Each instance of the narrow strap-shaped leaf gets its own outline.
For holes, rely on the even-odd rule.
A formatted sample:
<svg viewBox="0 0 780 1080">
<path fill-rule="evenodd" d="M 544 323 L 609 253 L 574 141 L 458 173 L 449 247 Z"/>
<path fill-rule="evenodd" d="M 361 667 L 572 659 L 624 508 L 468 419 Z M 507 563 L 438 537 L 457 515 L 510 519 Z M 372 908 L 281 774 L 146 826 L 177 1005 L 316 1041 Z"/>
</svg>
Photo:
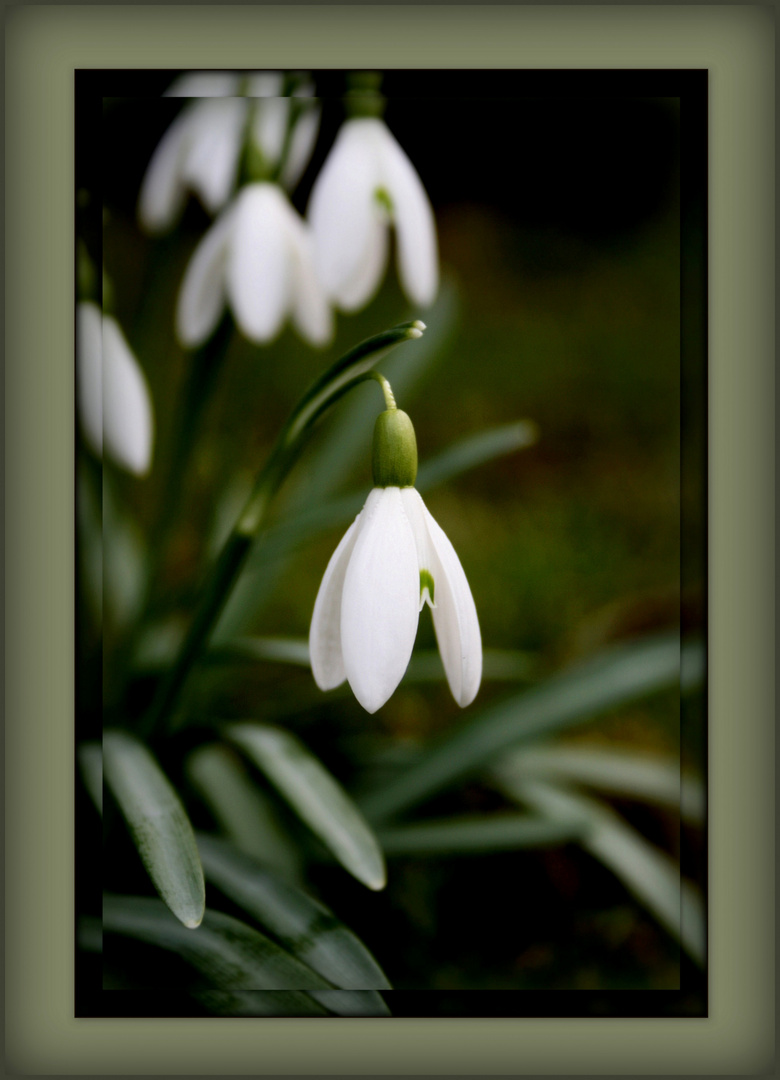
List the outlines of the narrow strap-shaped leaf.
<svg viewBox="0 0 780 1080">
<path fill-rule="evenodd" d="M 230 724 L 225 733 L 261 770 L 300 817 L 333 853 L 339 862 L 362 883 L 375 890 L 383 888 L 386 882 L 386 873 L 382 851 L 371 829 L 358 809 L 343 789 L 317 758 L 291 733 L 269 726 L 252 723 Z"/>
<path fill-rule="evenodd" d="M 571 820 L 555 821 L 522 813 L 502 813 L 497 814 L 429 820 L 379 832 L 380 841 L 387 856 L 434 856 L 467 855 L 532 847 L 552 847 L 580 839 L 583 832 L 582 820 L 574 816 Z"/>
<path fill-rule="evenodd" d="M 604 791 L 675 808 L 685 819 L 697 825 L 703 823 L 705 801 L 703 784 L 691 775 L 682 776 L 678 759 L 658 755 L 641 753 L 634 750 L 585 746 L 542 745 L 526 747 L 509 755 L 503 762 L 520 776 L 569 780 Z M 683 801 L 680 794 L 687 787 L 687 798 Z"/>
<path fill-rule="evenodd" d="M 312 991 L 310 996 L 318 1002 L 326 1006 L 329 1011 L 341 1016 L 391 1016 L 390 1010 L 381 995 L 375 991 L 353 990 L 329 990 L 325 991 Z"/>
<path fill-rule="evenodd" d="M 612 871 L 639 900 L 682 945 L 698 964 L 703 964 L 706 948 L 706 932 L 703 906 L 697 890 L 688 882 L 682 880 L 679 866 L 673 860 L 653 846 L 609 808 L 595 800 L 543 782 L 519 779 L 510 768 L 497 767 L 495 774 L 505 792 L 540 811 L 554 820 L 579 816 L 586 828 L 582 841 L 582 846 Z"/>
<path fill-rule="evenodd" d="M 142 860 L 157 891 L 173 913 L 190 930 L 200 925 L 205 908 L 205 888 L 203 874 L 193 830 L 179 797 L 149 750 L 135 738 L 122 731 L 110 730 L 103 735 L 103 763 L 105 780 L 117 801 Z"/>
<path fill-rule="evenodd" d="M 276 1016 L 283 1017 L 312 1016 L 328 1016 L 328 1010 L 308 993 L 301 991 L 267 991 L 253 990 L 235 991 L 213 990 L 191 990 L 193 997 L 213 1015 L 244 1017 Z"/>
<path fill-rule="evenodd" d="M 487 429 L 460 440 L 420 466 L 415 486 L 422 492 L 489 461 L 533 445 L 538 437 L 538 428 L 530 421 L 524 420 Z"/>
<path fill-rule="evenodd" d="M 400 776 L 368 794 L 361 804 L 368 818 L 375 822 L 383 821 L 419 802 L 466 775 L 476 772 L 509 747 L 552 732 L 570 728 L 612 708 L 680 684 L 680 640 L 678 634 L 665 634 L 622 646 L 618 646 L 551 679 L 545 683 L 481 711 L 452 735 L 431 748 L 418 763 Z"/>
<path fill-rule="evenodd" d="M 265 990 L 300 990 L 333 989 L 324 979 L 290 955 L 259 931 L 226 914 L 207 909 L 197 933 L 187 933 L 158 900 L 140 897 L 107 895 L 104 899 L 103 914 L 104 932 L 112 932 L 135 938 L 177 953 L 195 967 L 216 989 Z"/>
<path fill-rule="evenodd" d="M 199 833 L 197 838 L 206 876 L 225 894 L 272 933 L 288 951 L 340 989 L 369 990 L 392 989 L 384 973 L 364 944 L 325 907 L 300 890 L 280 880 L 257 863 L 217 838 Z"/>
<path fill-rule="evenodd" d="M 257 859 L 264 865 L 276 870 L 288 880 L 300 878 L 302 859 L 298 847 L 282 825 L 271 801 L 248 774 L 236 751 L 222 743 L 211 743 L 200 747 L 189 755 L 186 764 L 187 777 L 206 801 L 220 826 L 240 850 Z"/>
</svg>

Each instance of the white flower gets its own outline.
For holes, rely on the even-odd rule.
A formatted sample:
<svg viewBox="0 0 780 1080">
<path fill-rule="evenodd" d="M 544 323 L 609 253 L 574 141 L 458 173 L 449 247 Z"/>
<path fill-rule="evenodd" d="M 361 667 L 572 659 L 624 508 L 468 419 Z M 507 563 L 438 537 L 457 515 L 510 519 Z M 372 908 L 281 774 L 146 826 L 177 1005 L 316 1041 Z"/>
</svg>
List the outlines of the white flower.
<svg viewBox="0 0 780 1080">
<path fill-rule="evenodd" d="M 432 207 L 417 172 L 383 121 L 376 118 L 354 118 L 345 122 L 313 187 L 307 215 L 312 227 L 317 268 L 328 295 L 344 312 L 363 307 L 379 287 L 387 262 L 389 221 L 396 229 L 398 273 L 401 284 L 410 301 L 423 307 L 433 303 L 438 287 L 438 260 L 435 222 Z"/>
<path fill-rule="evenodd" d="M 452 695 L 462 708 L 471 703 L 479 690 L 482 666 L 481 639 L 476 609 L 464 571 L 450 541 L 428 511 L 415 488 L 390 486 L 373 488 L 362 510 L 339 544 L 326 569 L 314 607 L 309 640 L 312 671 L 319 689 L 332 689 L 347 679 L 360 704 L 371 714 L 381 707 L 396 689 L 408 666 L 417 630 L 419 613 L 426 600 L 431 605 L 435 632 Z"/>
<path fill-rule="evenodd" d="M 240 73 L 205 72 L 182 76 L 166 91 L 166 96 L 202 98 L 186 105 L 160 141 L 151 159 L 142 183 L 138 207 L 139 220 L 147 231 L 155 233 L 169 229 L 180 216 L 189 190 L 196 192 L 208 213 L 215 214 L 225 205 L 235 188 L 245 135 L 249 132 L 267 168 L 275 169 L 282 158 L 292 99 L 281 95 L 284 82 L 280 73 L 254 72 L 243 78 Z M 312 105 L 299 114 L 292 130 L 288 152 L 280 174 L 281 184 L 290 189 L 297 183 L 311 156 L 319 126 L 319 107 Z M 293 93 L 294 97 L 312 97 L 312 84 L 301 84 Z"/>
<path fill-rule="evenodd" d="M 150 467 L 153 447 L 153 412 L 146 379 L 117 322 L 92 302 L 80 302 L 77 307 L 77 393 L 80 416 L 85 438 L 95 453 L 101 457 L 104 450 L 118 465 L 137 475 L 144 475 Z"/>
<path fill-rule="evenodd" d="M 270 183 L 254 183 L 244 187 L 203 237 L 190 260 L 179 295 L 177 310 L 177 334 L 186 347 L 195 347 L 207 339 L 216 327 L 227 301 L 243 334 L 256 344 L 269 342 L 279 334 L 289 316 L 301 335 L 313 345 L 325 345 L 332 335 L 331 311 L 315 273 L 307 227 L 280 187 Z"/>
</svg>

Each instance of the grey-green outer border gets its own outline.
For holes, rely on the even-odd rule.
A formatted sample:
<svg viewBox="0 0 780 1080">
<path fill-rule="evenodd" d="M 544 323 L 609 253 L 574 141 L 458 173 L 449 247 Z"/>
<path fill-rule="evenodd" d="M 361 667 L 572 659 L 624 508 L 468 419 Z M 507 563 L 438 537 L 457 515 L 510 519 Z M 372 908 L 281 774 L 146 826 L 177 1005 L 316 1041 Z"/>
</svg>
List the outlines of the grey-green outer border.
<svg viewBox="0 0 780 1080">
<path fill-rule="evenodd" d="M 755 6 L 382 6 L 107 6 L 17 7 L 6 10 L 7 255 L 6 418 L 7 584 L 6 706 L 7 1020 L 6 1068 L 10 1074 L 211 1073 L 421 1073 L 468 1074 L 584 1072 L 599 1075 L 635 1073 L 758 1074 L 771 1070 L 773 1027 L 772 927 L 774 916 L 772 827 L 773 551 L 774 90 L 774 12 Z M 711 990 L 709 1020 L 372 1020 L 192 1021 L 187 1020 L 73 1020 L 72 797 L 73 790 L 72 133 L 74 67 L 215 67 L 397 66 L 709 68 L 711 120 L 710 249 L 711 588 L 710 836 L 713 847 L 710 896 Z"/>
</svg>

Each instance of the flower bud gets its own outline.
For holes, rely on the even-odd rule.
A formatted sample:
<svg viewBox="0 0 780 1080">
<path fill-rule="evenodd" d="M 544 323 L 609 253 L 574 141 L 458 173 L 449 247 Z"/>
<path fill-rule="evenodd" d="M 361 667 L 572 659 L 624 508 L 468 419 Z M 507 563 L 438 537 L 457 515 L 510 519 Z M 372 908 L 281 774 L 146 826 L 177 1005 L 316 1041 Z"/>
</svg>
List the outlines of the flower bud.
<svg viewBox="0 0 780 1080">
<path fill-rule="evenodd" d="M 417 471 L 417 451 L 415 433 L 410 417 L 403 411 L 396 409 L 389 409 L 379 414 L 374 429 L 372 459 L 373 478 L 375 487 L 414 487 Z"/>
</svg>

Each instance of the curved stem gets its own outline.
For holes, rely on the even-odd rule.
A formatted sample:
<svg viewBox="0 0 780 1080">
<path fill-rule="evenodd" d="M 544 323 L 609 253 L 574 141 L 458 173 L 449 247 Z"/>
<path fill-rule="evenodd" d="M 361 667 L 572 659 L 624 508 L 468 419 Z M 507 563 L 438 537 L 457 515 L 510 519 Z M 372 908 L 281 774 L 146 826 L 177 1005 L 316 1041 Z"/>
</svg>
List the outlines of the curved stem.
<svg viewBox="0 0 780 1080">
<path fill-rule="evenodd" d="M 161 684 L 150 709 L 138 727 L 138 735 L 148 738 L 170 721 L 181 690 L 204 645 L 207 641 L 228 598 L 252 544 L 259 532 L 272 498 L 281 485 L 304 445 L 309 432 L 321 415 L 354 386 L 363 381 L 369 368 L 402 341 L 421 337 L 424 324 L 416 321 L 402 324 L 361 343 L 342 357 L 315 381 L 292 412 L 257 479 L 253 489 L 205 584 L 199 605 L 176 660 Z"/>
</svg>

